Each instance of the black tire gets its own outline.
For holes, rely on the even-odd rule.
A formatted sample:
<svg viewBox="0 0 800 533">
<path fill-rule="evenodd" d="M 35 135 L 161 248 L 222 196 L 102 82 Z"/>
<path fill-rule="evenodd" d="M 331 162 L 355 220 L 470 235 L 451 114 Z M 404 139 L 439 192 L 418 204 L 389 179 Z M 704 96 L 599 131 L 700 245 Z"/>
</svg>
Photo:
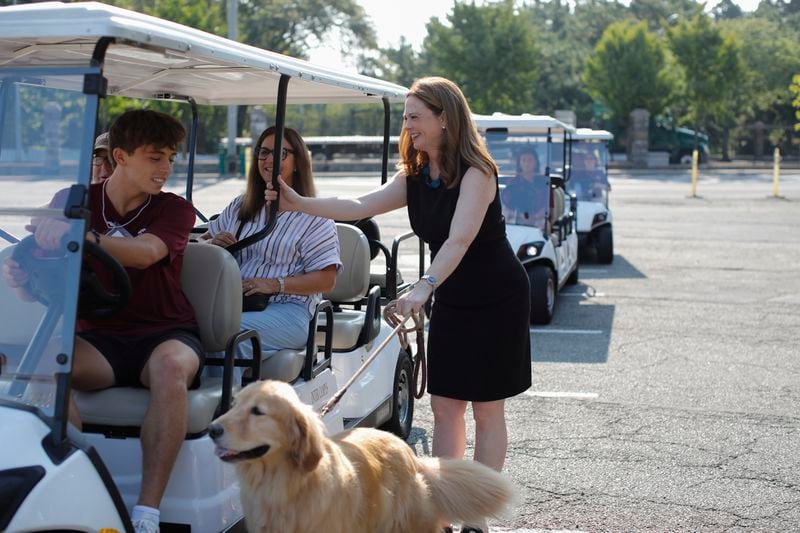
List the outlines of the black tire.
<svg viewBox="0 0 800 533">
<path fill-rule="evenodd" d="M 571 274 L 570 275 L 567 279 L 566 284 L 569 285 L 575 285 L 578 283 L 579 279 L 579 269 L 578 264 L 576 261 L 575 267 Z"/>
<path fill-rule="evenodd" d="M 549 324 L 552 320 L 555 311 L 557 286 L 553 270 L 546 265 L 539 264 L 531 266 L 528 270 L 530 284 L 531 298 L 531 307 L 530 320 L 532 324 Z"/>
<path fill-rule="evenodd" d="M 414 410 L 413 367 L 411 357 L 405 350 L 401 350 L 397 361 L 393 385 L 391 416 L 379 429 L 393 433 L 404 440 L 409 436 L 412 426 Z"/>
<path fill-rule="evenodd" d="M 614 252 L 612 226 L 607 224 L 608 225 L 601 226 L 595 230 L 595 246 L 597 254 L 597 261 L 604 264 L 609 264 L 613 262 Z"/>
</svg>

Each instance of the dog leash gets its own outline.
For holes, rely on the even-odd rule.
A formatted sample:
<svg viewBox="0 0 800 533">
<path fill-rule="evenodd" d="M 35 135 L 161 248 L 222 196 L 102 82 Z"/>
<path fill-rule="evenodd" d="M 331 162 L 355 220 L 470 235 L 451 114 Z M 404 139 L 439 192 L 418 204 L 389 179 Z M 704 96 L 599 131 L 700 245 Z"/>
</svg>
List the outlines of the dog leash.
<svg viewBox="0 0 800 533">
<path fill-rule="evenodd" d="M 420 399 L 424 394 L 427 381 L 427 367 L 425 355 L 424 326 L 424 313 L 421 308 L 418 312 L 411 315 L 414 320 L 414 327 L 406 327 L 398 331 L 398 336 L 402 349 L 407 350 L 409 344 L 408 339 L 408 333 L 416 333 L 417 356 L 415 361 L 413 373 L 413 391 L 415 399 Z M 400 319 L 396 312 L 396 308 L 397 300 L 388 303 L 383 312 L 384 319 L 390 326 L 396 326 Z"/>
<path fill-rule="evenodd" d="M 408 345 L 407 336 L 408 332 L 417 332 L 417 339 L 418 351 L 413 378 L 414 382 L 414 395 L 418 400 L 424 394 L 427 372 L 425 362 L 423 316 L 422 309 L 417 313 L 411 313 L 405 316 L 399 316 L 395 313 L 397 301 L 393 300 L 384 308 L 383 316 L 387 323 L 394 327 L 390 333 L 368 357 L 353 375 L 331 398 L 320 410 L 320 417 L 324 416 L 338 403 L 349 388 L 363 372 L 389 343 L 395 335 L 399 335 L 402 348 L 407 349 Z M 417 391 L 417 377 L 421 370 L 423 383 L 419 393 Z M 411 328 L 404 327 L 405 322 L 414 317 L 415 326 Z"/>
</svg>

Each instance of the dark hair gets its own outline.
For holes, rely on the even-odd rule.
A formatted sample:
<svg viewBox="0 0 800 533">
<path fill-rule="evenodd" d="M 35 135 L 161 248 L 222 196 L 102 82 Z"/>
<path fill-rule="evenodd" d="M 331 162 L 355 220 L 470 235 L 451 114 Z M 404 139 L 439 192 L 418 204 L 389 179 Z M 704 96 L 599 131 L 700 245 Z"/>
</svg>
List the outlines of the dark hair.
<svg viewBox="0 0 800 533">
<path fill-rule="evenodd" d="M 262 132 L 254 146 L 244 199 L 238 215 L 239 220 L 246 221 L 252 220 L 263 206 L 265 202 L 264 195 L 266 188 L 266 183 L 260 174 L 258 166 L 258 152 L 264 140 L 267 136 L 275 134 L 275 127 L 271 126 Z M 282 135 L 290 146 L 282 146 L 293 150 L 295 165 L 293 176 L 292 187 L 300 196 L 312 197 L 316 196 L 316 190 L 314 185 L 312 167 L 309 151 L 302 137 L 293 129 L 285 127 Z"/>
<path fill-rule="evenodd" d="M 113 151 L 116 147 L 123 149 L 126 153 L 131 154 L 139 147 L 151 145 L 158 149 L 167 147 L 176 150 L 186 135 L 186 130 L 180 122 L 171 116 L 157 111 L 146 109 L 128 110 L 116 119 L 109 130 L 109 150 L 113 155 Z"/>
<path fill-rule="evenodd" d="M 541 172 L 541 168 L 539 159 L 537 151 L 531 146 L 526 146 L 519 151 L 516 158 L 516 169 L 518 173 L 521 172 L 520 161 L 522 156 L 526 154 L 532 155 L 535 161 L 536 165 L 536 172 Z"/>
<path fill-rule="evenodd" d="M 457 185 L 463 172 L 462 164 L 477 168 L 487 175 L 496 177 L 498 169 L 483 140 L 477 132 L 467 100 L 458 86 L 450 80 L 439 77 L 427 77 L 416 80 L 405 97 L 417 97 L 437 116 L 444 114 L 446 127 L 443 137 L 443 145 L 440 150 L 441 158 L 440 162 L 441 178 L 449 189 Z M 428 153 L 419 152 L 414 148 L 409 133 L 403 127 L 399 140 L 401 160 L 398 165 L 398 169 L 403 169 L 408 177 L 419 175 L 422 168 L 428 161 Z"/>
</svg>

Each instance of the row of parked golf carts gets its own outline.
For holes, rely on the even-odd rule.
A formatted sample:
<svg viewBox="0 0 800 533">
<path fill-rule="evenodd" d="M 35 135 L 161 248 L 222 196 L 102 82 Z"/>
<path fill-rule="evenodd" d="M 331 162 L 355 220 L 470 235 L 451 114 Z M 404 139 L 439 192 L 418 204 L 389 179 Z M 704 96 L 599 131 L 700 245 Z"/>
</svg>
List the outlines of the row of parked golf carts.
<svg viewBox="0 0 800 533">
<path fill-rule="evenodd" d="M 601 130 L 577 129 L 549 116 L 495 114 L 489 115 L 474 115 L 475 121 L 500 169 L 500 190 L 509 241 L 528 272 L 531 288 L 531 322 L 535 324 L 550 324 L 555 311 L 558 291 L 564 286 L 577 283 L 579 274 L 579 254 L 595 254 L 598 262 L 609 263 L 613 260 L 612 218 L 608 205 L 609 184 L 607 170 L 609 133 Z"/>
</svg>

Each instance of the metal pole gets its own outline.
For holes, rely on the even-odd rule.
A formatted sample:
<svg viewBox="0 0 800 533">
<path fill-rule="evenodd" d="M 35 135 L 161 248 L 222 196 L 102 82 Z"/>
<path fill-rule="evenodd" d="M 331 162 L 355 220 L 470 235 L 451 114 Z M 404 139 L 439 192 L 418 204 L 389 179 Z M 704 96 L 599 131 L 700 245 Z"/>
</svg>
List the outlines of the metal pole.
<svg viewBox="0 0 800 533">
<path fill-rule="evenodd" d="M 781 156 L 780 152 L 780 148 L 776 146 L 774 150 L 773 173 L 773 197 L 778 198 L 779 196 L 779 187 L 780 165 Z"/>
<path fill-rule="evenodd" d="M 226 161 L 226 174 L 238 174 L 237 158 L 236 151 L 237 123 L 237 106 L 232 105 L 227 108 L 227 138 Z M 234 41 L 238 40 L 237 39 L 238 0 L 227 0 L 227 14 L 228 38 Z"/>
<path fill-rule="evenodd" d="M 698 176 L 698 167 L 699 153 L 697 149 L 694 149 L 692 153 L 692 173 L 691 177 L 692 181 L 691 194 L 692 197 L 696 197 L 697 182 Z"/>
</svg>

